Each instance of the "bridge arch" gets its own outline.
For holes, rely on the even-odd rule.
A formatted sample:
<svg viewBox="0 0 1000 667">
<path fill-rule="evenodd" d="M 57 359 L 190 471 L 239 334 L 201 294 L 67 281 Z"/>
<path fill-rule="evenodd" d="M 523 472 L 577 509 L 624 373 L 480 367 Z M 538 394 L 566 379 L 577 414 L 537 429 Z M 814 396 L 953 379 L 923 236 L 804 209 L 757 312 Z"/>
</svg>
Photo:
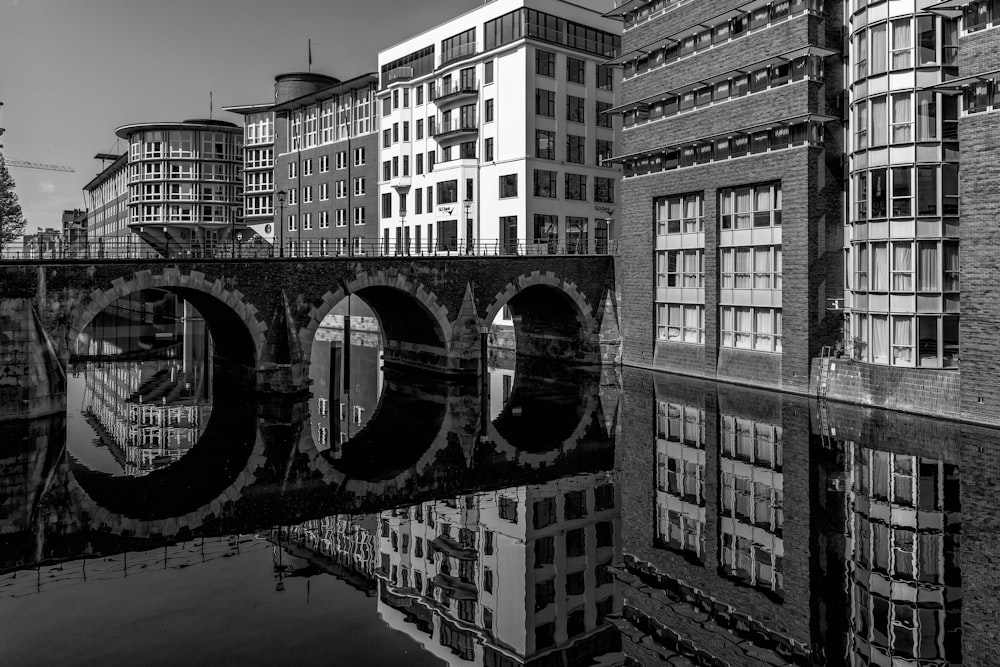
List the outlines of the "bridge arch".
<svg viewBox="0 0 1000 667">
<path fill-rule="evenodd" d="M 222 280 L 211 280 L 199 271 L 182 272 L 177 267 L 167 267 L 161 273 L 144 270 L 114 279 L 109 287 L 96 289 L 74 309 L 74 315 L 67 331 L 63 362 L 68 362 L 77 338 L 97 315 L 119 299 L 145 289 L 158 289 L 176 294 L 191 303 L 205 321 L 214 339 L 226 343 L 216 347 L 216 358 L 248 370 L 256 368 L 265 347 L 267 325 L 259 318 L 257 309 L 243 301 L 243 295 L 238 291 L 227 289 Z"/>
<path fill-rule="evenodd" d="M 300 343 L 307 360 L 311 359 L 313 341 L 322 322 L 340 302 L 352 295 L 360 297 L 373 311 L 379 323 L 383 340 L 386 363 L 400 362 L 408 366 L 440 371 L 460 370 L 460 364 L 451 353 L 453 332 L 448 310 L 426 286 L 407 274 L 393 270 L 380 269 L 372 272 L 359 271 L 352 279 L 342 281 L 336 288 L 325 293 L 321 303 L 310 311 L 308 321 L 299 331 Z"/>
<path fill-rule="evenodd" d="M 561 277 L 550 271 L 534 271 L 519 276 L 507 284 L 502 291 L 496 294 L 486 311 L 483 321 L 483 332 L 486 332 L 504 306 L 508 307 L 514 319 L 516 353 L 520 356 L 538 357 L 590 363 L 600 362 L 600 326 L 594 315 L 594 310 L 583 291 L 572 281 Z"/>
</svg>

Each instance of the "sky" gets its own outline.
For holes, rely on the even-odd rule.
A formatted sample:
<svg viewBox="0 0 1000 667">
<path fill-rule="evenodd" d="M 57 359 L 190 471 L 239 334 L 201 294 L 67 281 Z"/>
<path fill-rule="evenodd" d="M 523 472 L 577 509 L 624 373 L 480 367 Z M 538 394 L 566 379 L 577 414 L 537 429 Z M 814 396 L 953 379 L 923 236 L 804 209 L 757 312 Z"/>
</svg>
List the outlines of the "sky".
<svg viewBox="0 0 1000 667">
<path fill-rule="evenodd" d="M 29 230 L 59 226 L 63 209 L 87 208 L 81 189 L 103 168 L 95 153 L 124 151 L 113 131 L 119 126 L 134 123 L 208 117 L 211 90 L 215 118 L 240 123 L 241 117 L 222 111 L 222 107 L 273 101 L 274 75 L 307 69 L 308 40 L 312 39 L 313 71 L 345 79 L 377 69 L 377 52 L 481 4 L 480 0 L 193 0 L 0 0 L 0 126 L 7 130 L 0 139 L 6 159 L 69 166 L 75 173 L 9 167 Z"/>
</svg>

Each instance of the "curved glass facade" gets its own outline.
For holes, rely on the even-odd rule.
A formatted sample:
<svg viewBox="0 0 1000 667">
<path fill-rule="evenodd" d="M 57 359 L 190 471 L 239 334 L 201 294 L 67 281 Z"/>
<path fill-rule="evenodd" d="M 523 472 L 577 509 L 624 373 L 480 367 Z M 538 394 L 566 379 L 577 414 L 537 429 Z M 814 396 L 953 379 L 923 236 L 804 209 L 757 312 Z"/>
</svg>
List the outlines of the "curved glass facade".
<svg viewBox="0 0 1000 667">
<path fill-rule="evenodd" d="M 230 231 L 243 225 L 243 131 L 228 123 L 204 125 L 195 122 L 129 127 L 126 134 L 130 144 L 128 177 L 130 226 L 145 238 L 149 236 L 154 245 L 169 236 L 172 242 L 198 244 L 206 250 L 229 238 Z"/>
<path fill-rule="evenodd" d="M 849 71 L 850 133 L 850 197 L 845 264 L 845 349 L 854 359 L 868 363 L 904 367 L 957 368 L 959 360 L 959 314 L 958 99 L 928 88 L 957 75 L 958 23 L 938 15 L 913 11 L 914 3 L 852 1 L 849 20 L 851 57 Z"/>
</svg>

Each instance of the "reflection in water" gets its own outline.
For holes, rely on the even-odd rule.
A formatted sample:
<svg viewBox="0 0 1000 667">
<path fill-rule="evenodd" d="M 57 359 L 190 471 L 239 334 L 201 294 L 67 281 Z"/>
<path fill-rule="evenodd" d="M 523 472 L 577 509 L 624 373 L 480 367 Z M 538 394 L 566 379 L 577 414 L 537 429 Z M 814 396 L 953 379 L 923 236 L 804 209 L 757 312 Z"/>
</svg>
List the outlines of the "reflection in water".
<svg viewBox="0 0 1000 667">
<path fill-rule="evenodd" d="M 961 573 L 955 562 L 961 525 L 958 471 L 954 464 L 901 452 L 879 451 L 847 440 L 846 447 L 850 483 L 848 500 L 851 517 L 849 528 L 850 557 L 848 586 L 851 614 L 850 656 L 852 665 L 889 664 L 900 659 L 934 665 L 945 659 L 952 663 L 961 663 Z"/>
<path fill-rule="evenodd" d="M 203 318 L 187 303 L 161 291 L 149 290 L 118 301 L 97 317 L 80 335 L 68 385 L 71 409 L 77 404 L 89 430 L 73 414 L 71 418 L 70 453 L 86 464 L 100 460 L 90 448 L 107 448 L 116 466 L 98 464 L 96 468 L 106 473 L 124 472 L 126 476 L 142 476 L 176 462 L 193 448 L 204 432 L 211 415 L 213 398 L 210 365 L 213 345 Z M 129 359 L 142 351 L 144 359 Z"/>
<path fill-rule="evenodd" d="M 991 664 L 1000 627 L 997 610 L 995 479 L 997 432 L 836 405 L 811 405 L 807 399 L 631 370 L 621 374 L 494 359 L 488 389 L 381 371 L 377 332 L 330 327 L 314 345 L 312 397 L 264 397 L 236 387 L 213 388 L 212 344 L 188 329 L 197 322 L 178 310 L 183 333 L 145 351 L 155 359 L 107 359 L 131 353 L 108 337 L 90 336 L 85 348 L 103 358 L 80 361 L 69 428 L 73 461 L 63 455 L 66 419 L 6 424 L 0 448 L 0 615 L 13 619 L 14 651 L 42 651 L 49 662 L 73 662 L 73 645 L 25 647 L 22 605 L 34 605 L 35 619 L 81 607 L 103 594 L 138 617 L 173 599 L 157 578 L 165 573 L 192 589 L 214 590 L 220 576 L 235 578 L 240 590 L 267 591 L 257 623 L 276 624 L 318 604 L 327 616 L 306 621 L 339 629 L 347 617 L 383 639 L 368 647 L 355 629 L 335 639 L 357 650 L 352 664 L 443 663 L 458 665 L 932 665 Z M 134 477 L 95 475 L 78 454 L 96 435 Z M 229 591 L 170 609 L 183 618 L 196 603 L 206 618 L 227 618 L 242 593 Z M 220 648 L 249 641 L 253 625 L 229 624 L 192 635 L 217 637 Z M 95 426 L 80 443 L 71 421 L 81 407 Z M 203 650 L 178 636 L 172 649 L 180 656 Z M 326 639 L 301 645 L 312 656 L 328 655 Z M 140 636 L 122 639 L 121 654 L 144 649 Z M 288 656 L 263 649 L 257 659 L 279 663 Z M 187 456 L 163 468 L 171 452 L 190 448 Z M 90 616 L 71 618 L 70 626 L 89 628 Z"/>
</svg>

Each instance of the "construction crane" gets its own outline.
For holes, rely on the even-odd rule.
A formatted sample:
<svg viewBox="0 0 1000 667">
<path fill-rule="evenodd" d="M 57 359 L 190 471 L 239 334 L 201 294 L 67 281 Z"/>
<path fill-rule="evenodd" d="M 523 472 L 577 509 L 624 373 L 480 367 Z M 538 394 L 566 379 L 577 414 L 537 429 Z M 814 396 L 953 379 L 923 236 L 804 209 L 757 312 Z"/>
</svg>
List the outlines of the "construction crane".
<svg viewBox="0 0 1000 667">
<path fill-rule="evenodd" d="M 73 168 L 65 166 L 39 163 L 29 162 L 20 160 L 6 159 L 5 161 L 8 166 L 54 171 L 71 172 L 76 172 Z"/>
</svg>

